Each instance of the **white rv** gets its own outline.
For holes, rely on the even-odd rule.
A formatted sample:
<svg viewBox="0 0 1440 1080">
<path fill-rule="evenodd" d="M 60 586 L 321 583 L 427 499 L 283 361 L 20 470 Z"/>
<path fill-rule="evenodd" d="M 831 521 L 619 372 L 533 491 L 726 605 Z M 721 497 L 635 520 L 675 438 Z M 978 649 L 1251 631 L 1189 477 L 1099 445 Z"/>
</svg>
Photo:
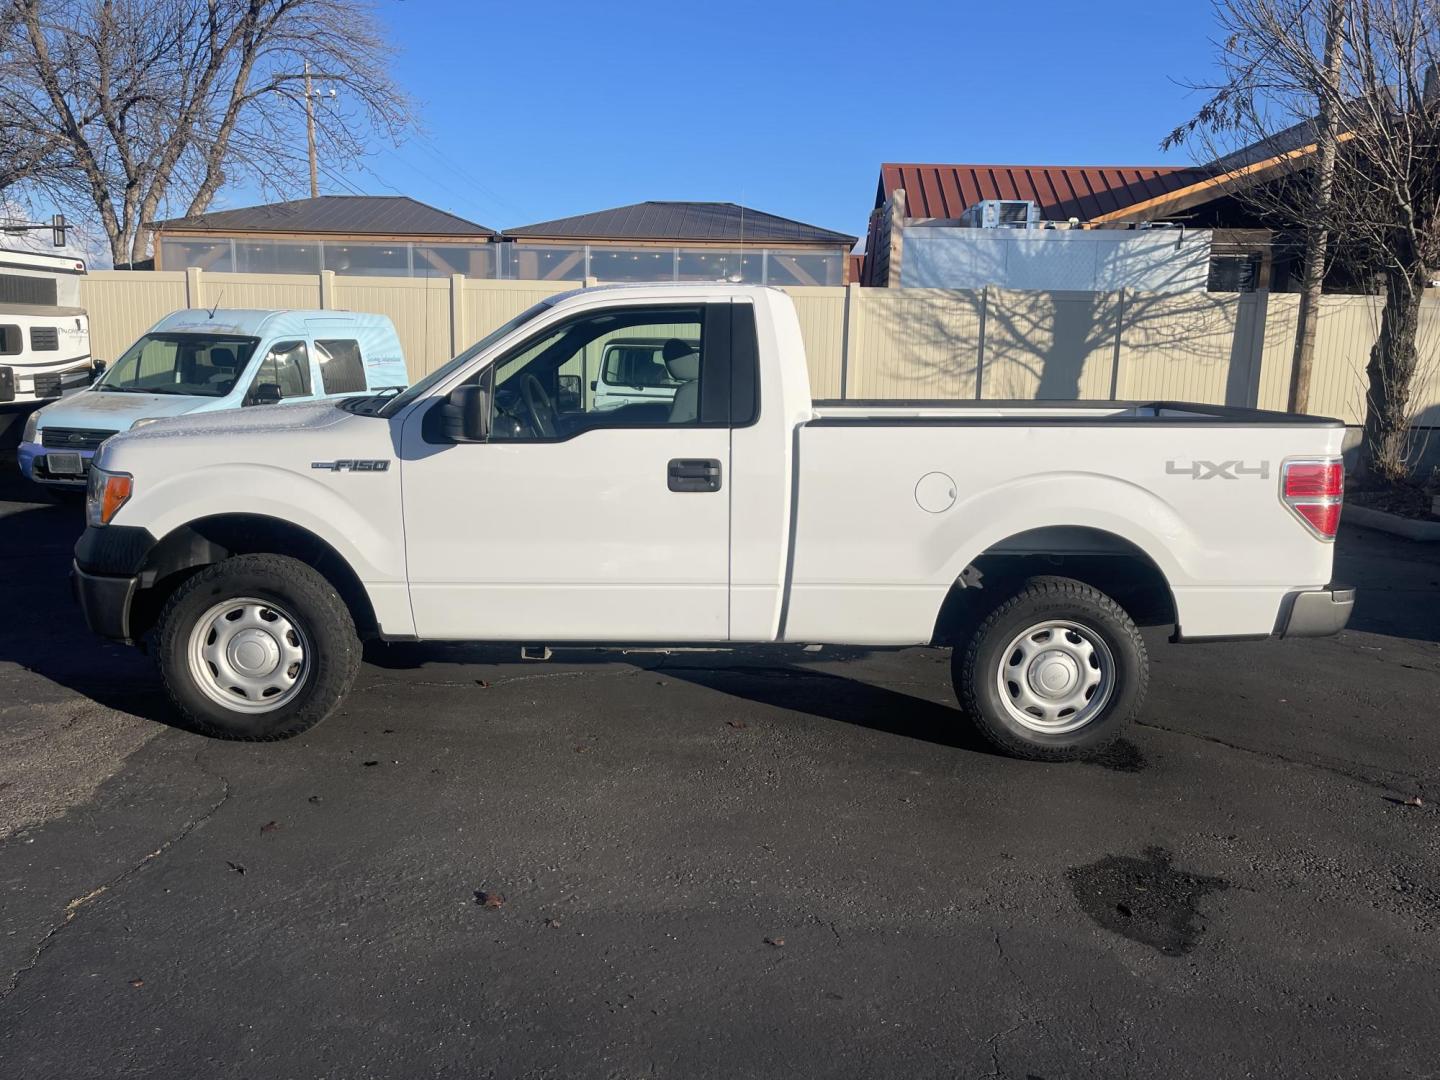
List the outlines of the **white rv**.
<svg viewBox="0 0 1440 1080">
<path fill-rule="evenodd" d="M 81 306 L 80 281 L 86 270 L 85 262 L 70 255 L 42 253 L 17 247 L 0 247 L 0 410 L 14 409 L 54 399 L 69 391 L 88 385 L 93 376 L 87 315 Z"/>
</svg>

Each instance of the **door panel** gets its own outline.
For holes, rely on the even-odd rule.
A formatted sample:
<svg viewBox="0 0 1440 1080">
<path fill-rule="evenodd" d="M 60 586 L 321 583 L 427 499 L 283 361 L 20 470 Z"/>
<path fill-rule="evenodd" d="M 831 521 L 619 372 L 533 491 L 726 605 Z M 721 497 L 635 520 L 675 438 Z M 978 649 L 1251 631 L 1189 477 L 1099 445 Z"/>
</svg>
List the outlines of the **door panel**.
<svg viewBox="0 0 1440 1080">
<path fill-rule="evenodd" d="M 705 315 L 695 308 L 605 309 L 540 331 L 484 373 L 496 406 L 489 442 L 448 444 L 435 437 L 443 401 L 409 415 L 401 436 L 407 560 L 416 631 L 421 638 L 555 642 L 662 642 L 727 640 L 729 629 L 730 429 L 706 419 L 716 378 L 728 382 L 728 366 L 716 348 L 728 348 L 728 334 L 712 333 L 696 348 Z M 579 374 L 589 383 L 587 365 L 602 354 L 595 344 L 621 331 L 632 335 L 649 329 L 667 344 L 674 385 L 669 400 L 608 410 L 578 401 L 569 414 L 556 409 L 558 379 Z M 680 319 L 689 319 L 685 340 L 671 338 Z"/>
<path fill-rule="evenodd" d="M 718 641 L 727 637 L 729 499 L 727 491 L 670 491 L 667 466 L 673 458 L 717 459 L 728 477 L 729 433 L 726 429 L 618 429 L 591 431 L 563 443 L 460 444 L 404 461 L 405 515 L 411 594 L 418 635 L 431 638 L 557 641 Z"/>
</svg>

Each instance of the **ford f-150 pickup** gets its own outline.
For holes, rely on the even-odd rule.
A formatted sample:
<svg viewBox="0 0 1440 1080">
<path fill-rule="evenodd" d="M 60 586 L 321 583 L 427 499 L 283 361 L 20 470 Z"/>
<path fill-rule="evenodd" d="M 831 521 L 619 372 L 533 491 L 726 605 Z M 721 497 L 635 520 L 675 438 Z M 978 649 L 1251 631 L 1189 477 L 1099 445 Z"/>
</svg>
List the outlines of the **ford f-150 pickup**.
<svg viewBox="0 0 1440 1080">
<path fill-rule="evenodd" d="M 356 677 L 363 638 L 511 642 L 526 646 L 949 645 L 962 711 L 996 747 L 1015 755 L 1054 760 L 1084 756 L 1113 740 L 1140 708 L 1149 676 L 1139 624 L 1171 626 L 1175 641 L 1331 634 L 1346 623 L 1354 592 L 1329 581 L 1343 486 L 1339 421 L 1252 410 L 1168 403 L 812 402 L 799 321 L 786 294 L 762 287 L 646 285 L 592 288 L 553 297 L 524 312 L 404 392 L 159 421 L 105 441 L 90 476 L 87 529 L 75 549 L 75 587 L 90 627 L 107 638 L 152 644 L 169 695 L 193 724 L 223 737 L 266 740 L 298 733 L 327 716 Z M 660 339 L 668 393 L 616 405 L 593 388 L 609 342 Z"/>
</svg>

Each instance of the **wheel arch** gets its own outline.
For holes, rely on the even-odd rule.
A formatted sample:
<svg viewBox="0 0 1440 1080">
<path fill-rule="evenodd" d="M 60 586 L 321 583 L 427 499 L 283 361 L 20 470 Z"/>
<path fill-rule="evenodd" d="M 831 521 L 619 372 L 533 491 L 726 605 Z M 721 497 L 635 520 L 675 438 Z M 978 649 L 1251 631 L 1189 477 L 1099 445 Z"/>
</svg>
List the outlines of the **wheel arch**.
<svg viewBox="0 0 1440 1080">
<path fill-rule="evenodd" d="M 953 644 L 1032 576 L 1058 576 L 1076 579 L 1114 598 L 1137 625 L 1173 625 L 1176 621 L 1176 603 L 1169 581 L 1156 559 L 1135 542 L 1108 530 L 1087 526 L 1043 526 L 1016 533 L 995 542 L 973 557 L 948 589 L 935 619 L 932 644 Z"/>
<path fill-rule="evenodd" d="M 132 634 L 138 639 L 152 628 L 168 596 L 189 576 L 232 555 L 265 553 L 292 556 L 317 570 L 335 589 L 351 612 L 358 633 L 363 637 L 378 633 L 378 620 L 367 591 L 349 562 L 333 545 L 309 529 L 290 521 L 262 514 L 223 513 L 199 518 L 172 529 L 149 550 L 140 569 L 141 589 L 137 592 L 131 611 Z"/>
</svg>

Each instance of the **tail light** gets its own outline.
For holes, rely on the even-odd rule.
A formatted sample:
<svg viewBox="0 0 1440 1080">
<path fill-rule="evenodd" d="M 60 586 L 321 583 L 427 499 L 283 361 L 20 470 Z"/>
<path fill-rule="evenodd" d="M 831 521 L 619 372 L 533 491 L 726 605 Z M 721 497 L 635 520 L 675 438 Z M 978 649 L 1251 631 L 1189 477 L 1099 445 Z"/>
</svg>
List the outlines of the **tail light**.
<svg viewBox="0 0 1440 1080">
<path fill-rule="evenodd" d="M 1282 468 L 1282 500 L 1316 536 L 1324 540 L 1333 540 L 1338 528 L 1343 498 L 1344 471 L 1342 462 L 1337 459 L 1299 460 L 1286 462 Z"/>
</svg>

